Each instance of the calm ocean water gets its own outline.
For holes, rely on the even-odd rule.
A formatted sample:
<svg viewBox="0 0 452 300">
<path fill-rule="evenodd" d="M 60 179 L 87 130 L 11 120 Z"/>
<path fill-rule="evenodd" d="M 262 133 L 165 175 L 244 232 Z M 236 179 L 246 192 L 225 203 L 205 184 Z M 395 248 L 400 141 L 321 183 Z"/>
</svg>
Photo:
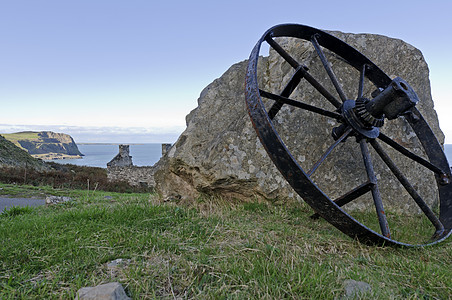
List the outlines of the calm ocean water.
<svg viewBox="0 0 452 300">
<path fill-rule="evenodd" d="M 452 144 L 445 144 L 444 147 L 444 151 L 448 160 L 450 166 L 452 166 Z"/>
<path fill-rule="evenodd" d="M 80 151 L 85 155 L 82 159 L 60 160 L 53 160 L 56 162 L 64 164 L 69 164 L 67 163 L 78 165 L 99 167 L 106 168 L 107 163 L 118 154 L 119 150 L 118 145 L 81 144 L 77 145 Z M 161 151 L 161 144 L 154 143 L 150 144 L 144 144 L 130 145 L 130 153 L 134 165 L 139 166 L 150 166 L 156 163 L 160 158 L 162 154 Z M 445 153 L 451 166 L 452 162 L 452 144 L 445 144 Z"/>
<path fill-rule="evenodd" d="M 78 144 L 79 151 L 85 155 L 82 159 L 53 160 L 55 162 L 65 164 L 73 164 L 77 165 L 99 167 L 106 168 L 106 164 L 114 158 L 119 152 L 119 145 L 101 144 Z M 162 154 L 161 151 L 161 144 L 157 143 L 151 143 L 147 144 L 130 144 L 130 154 L 132 157 L 133 164 L 137 166 L 150 166 L 156 163 L 160 158 Z"/>
</svg>

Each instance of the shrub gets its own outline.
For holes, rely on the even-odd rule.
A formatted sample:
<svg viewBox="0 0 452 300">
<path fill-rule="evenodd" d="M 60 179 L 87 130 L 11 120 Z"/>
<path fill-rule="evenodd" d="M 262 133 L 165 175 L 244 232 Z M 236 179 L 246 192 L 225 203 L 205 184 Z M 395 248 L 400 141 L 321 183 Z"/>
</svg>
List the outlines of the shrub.
<svg viewBox="0 0 452 300">
<path fill-rule="evenodd" d="M 127 193 L 136 192 L 150 192 L 150 189 L 142 186 L 133 186 L 124 181 L 108 181 L 106 169 L 101 168 L 71 165 L 63 165 L 55 163 L 49 163 L 51 170 L 47 171 L 40 171 L 30 168 L 4 167 L 0 167 L 0 182 L 14 184 L 25 184 L 37 186 L 47 185 L 56 188 L 85 189 Z"/>
</svg>

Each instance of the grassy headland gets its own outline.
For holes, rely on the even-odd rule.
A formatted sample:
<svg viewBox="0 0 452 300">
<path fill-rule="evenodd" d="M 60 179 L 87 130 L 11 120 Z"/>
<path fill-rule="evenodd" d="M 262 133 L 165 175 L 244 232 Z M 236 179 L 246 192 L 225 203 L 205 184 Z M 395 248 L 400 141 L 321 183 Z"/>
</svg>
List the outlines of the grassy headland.
<svg viewBox="0 0 452 300">
<path fill-rule="evenodd" d="M 2 133 L 1 135 L 13 143 L 18 147 L 25 150 L 26 149 L 22 148 L 19 142 L 21 140 L 38 140 L 40 139 L 38 133 L 39 132 L 25 131 L 27 132 L 22 132 L 6 134 Z"/>
<path fill-rule="evenodd" d="M 6 166 L 7 167 L 15 168 L 19 167 L 24 168 L 30 168 L 36 170 L 50 170 L 49 166 L 42 161 L 35 158 L 29 155 L 27 151 L 22 149 L 18 147 L 12 142 L 6 139 L 0 135 L 0 167 Z"/>
<path fill-rule="evenodd" d="M 51 162 L 47 163 L 41 160 L 31 157 L 28 153 L 0 135 L 0 182 L 4 183 L 27 184 L 37 186 L 51 186 L 55 188 L 79 188 L 83 189 L 87 188 L 119 192 L 140 192 L 149 191 L 150 189 L 143 187 L 131 186 L 128 182 L 109 181 L 107 177 L 107 170 L 102 168 L 79 166 L 69 164 L 63 165 Z M 32 132 L 22 132 L 24 136 L 36 134 Z M 68 135 L 63 138 L 71 139 Z"/>
<path fill-rule="evenodd" d="M 44 192 L 71 196 L 73 201 L 60 205 L 7 212 L 0 216 L 0 299 L 30 298 L 43 299 L 72 299 L 79 288 L 114 281 L 120 281 L 133 299 L 155 298 L 226 299 L 340 299 L 344 293 L 343 282 L 348 279 L 367 282 L 373 290 L 361 298 L 368 299 L 450 299 L 452 294 L 452 240 L 447 241 L 437 246 L 415 249 L 365 246 L 341 233 L 324 220 L 310 220 L 311 209 L 302 203 L 232 203 L 213 198 L 203 198 L 192 204 L 161 203 L 155 194 L 124 194 L 87 190 L 67 190 L 1 184 L 3 192 L 14 191 L 24 194 L 40 189 Z M 124 259 L 118 267 L 109 266 L 110 261 Z"/>
<path fill-rule="evenodd" d="M 48 131 L 33 132 L 31 131 L 23 131 L 25 132 L 20 132 L 8 134 L 1 134 L 4 138 L 12 143 L 19 148 L 27 151 L 31 155 L 36 158 L 45 159 L 61 159 L 80 158 L 84 155 L 79 150 L 73 139 L 69 135 L 62 133 L 56 133 Z"/>
</svg>

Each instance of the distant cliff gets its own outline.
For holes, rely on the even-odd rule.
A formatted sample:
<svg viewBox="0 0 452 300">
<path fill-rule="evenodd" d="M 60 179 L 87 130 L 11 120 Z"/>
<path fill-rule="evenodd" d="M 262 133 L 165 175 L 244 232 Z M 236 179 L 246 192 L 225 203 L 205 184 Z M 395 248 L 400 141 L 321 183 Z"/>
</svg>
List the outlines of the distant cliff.
<svg viewBox="0 0 452 300">
<path fill-rule="evenodd" d="M 40 171 L 49 169 L 49 166 L 47 165 L 41 160 L 34 158 L 24 150 L 16 146 L 11 142 L 7 140 L 2 136 L 0 134 L 0 167 L 23 167 L 32 168 Z"/>
<path fill-rule="evenodd" d="M 71 136 L 63 133 L 56 133 L 49 131 L 36 132 L 30 131 L 24 131 L 26 132 L 21 132 L 9 134 L 2 134 L 5 138 L 13 143 L 18 147 L 27 151 L 31 155 L 36 158 L 47 159 L 81 158 L 83 155 L 78 148 Z"/>
</svg>

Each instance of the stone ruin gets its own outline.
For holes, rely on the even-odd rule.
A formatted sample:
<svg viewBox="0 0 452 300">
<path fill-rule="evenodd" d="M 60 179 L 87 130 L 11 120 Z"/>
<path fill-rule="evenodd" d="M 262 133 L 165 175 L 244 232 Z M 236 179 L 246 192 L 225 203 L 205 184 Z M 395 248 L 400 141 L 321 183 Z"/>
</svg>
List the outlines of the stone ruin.
<svg viewBox="0 0 452 300">
<path fill-rule="evenodd" d="M 130 156 L 129 149 L 129 145 L 125 145 L 121 144 L 120 146 L 119 144 L 119 152 L 111 161 L 107 163 L 107 167 L 120 167 L 133 166 L 132 157 Z"/>
<path fill-rule="evenodd" d="M 214 81 L 202 91 L 198 100 L 198 106 L 186 116 L 187 127 L 172 147 L 165 146 L 165 153 L 158 163 L 146 170 L 147 174 L 138 176 L 137 168 L 131 164 L 120 167 L 111 164 L 116 158 L 108 166 L 109 178 L 124 178 L 131 182 L 147 182 L 165 199 L 180 199 L 184 201 L 192 201 L 202 195 L 209 195 L 245 201 L 252 201 L 257 198 L 282 200 L 299 198 L 273 164 L 261 144 L 253 128 L 245 106 L 244 85 L 247 60 L 232 66 L 219 78 Z M 417 106 L 433 130 L 440 143 L 444 144 L 444 136 L 440 129 L 431 94 L 428 67 L 420 51 L 412 46 L 400 40 L 378 35 L 329 32 L 359 50 L 391 77 L 400 76 L 410 84 L 419 96 L 420 102 Z M 309 168 L 331 143 L 330 130 L 334 121 L 324 119 L 315 122 L 308 113 L 285 106 L 273 121 L 284 141 L 297 151 L 293 155 L 305 168 Z M 340 195 L 366 180 L 361 161 L 354 158 L 362 156 L 355 148 L 343 147 L 337 154 L 336 159 L 328 160 L 322 167 L 321 175 L 314 179 L 330 196 Z M 280 91 L 284 82 L 291 76 L 292 70 L 278 54 L 271 50 L 269 56 L 260 58 L 258 69 L 263 76 L 260 85 L 271 91 Z M 312 75 L 322 84 L 332 88 L 315 51 L 302 41 L 288 38 L 280 38 L 277 42 L 294 54 L 297 60 L 307 65 Z M 387 167 L 380 161 L 375 161 L 375 168 L 381 191 L 389 200 L 389 206 L 396 209 L 417 210 L 414 204 L 407 204 L 399 199 L 407 196 L 404 190 L 393 177 L 386 177 Z M 395 161 L 423 195 L 435 195 L 436 184 L 432 175 L 425 168 L 402 159 Z M 404 119 L 395 119 L 397 130 L 384 132 L 405 147 L 422 156 L 418 140 Z M 350 76 L 354 70 L 332 54 L 328 59 L 331 63 L 343 86 L 357 86 L 357 76 Z M 302 84 L 291 97 L 309 103 L 318 103 L 320 97 L 311 86 Z M 352 208 L 365 208 L 369 198 L 353 202 Z M 426 198 L 428 204 L 436 203 L 437 198 Z M 351 96 L 357 91 L 345 91 Z"/>
<path fill-rule="evenodd" d="M 155 187 L 154 175 L 155 168 L 152 166 L 137 166 L 133 165 L 132 158 L 129 151 L 129 145 L 125 145 L 121 144 L 123 145 L 119 145 L 119 152 L 111 161 L 107 163 L 107 176 L 108 180 L 115 181 L 125 181 L 134 186 L 139 186 L 146 187 L 152 189 Z"/>
</svg>

